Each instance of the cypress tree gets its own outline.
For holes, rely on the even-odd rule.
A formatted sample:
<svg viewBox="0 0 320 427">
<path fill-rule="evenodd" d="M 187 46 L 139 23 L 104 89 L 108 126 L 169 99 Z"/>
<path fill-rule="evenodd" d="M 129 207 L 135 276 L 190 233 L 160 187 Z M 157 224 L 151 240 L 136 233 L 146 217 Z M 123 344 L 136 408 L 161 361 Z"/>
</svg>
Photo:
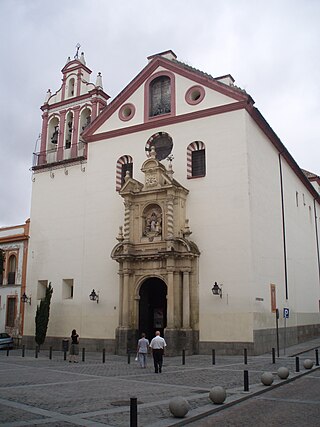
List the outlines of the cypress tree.
<svg viewBox="0 0 320 427">
<path fill-rule="evenodd" d="M 36 328 L 35 335 L 35 340 L 39 347 L 44 343 L 46 336 L 49 319 L 50 308 L 50 304 L 53 291 L 53 289 L 50 282 L 46 289 L 45 298 L 41 300 L 40 304 L 37 308 L 36 312 L 35 323 Z"/>
</svg>

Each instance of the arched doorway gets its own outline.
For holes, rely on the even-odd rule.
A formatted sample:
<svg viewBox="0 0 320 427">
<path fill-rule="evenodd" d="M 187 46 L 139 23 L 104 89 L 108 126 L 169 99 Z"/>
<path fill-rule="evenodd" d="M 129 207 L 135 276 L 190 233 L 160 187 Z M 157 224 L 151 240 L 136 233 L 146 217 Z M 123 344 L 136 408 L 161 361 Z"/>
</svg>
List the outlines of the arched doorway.
<svg viewBox="0 0 320 427">
<path fill-rule="evenodd" d="M 140 298 L 139 303 L 139 337 L 143 331 L 145 332 L 149 340 L 153 338 L 156 330 L 159 330 L 163 337 L 163 332 L 167 324 L 167 287 L 163 280 L 153 277 L 144 281 L 140 288 L 139 294 Z"/>
</svg>

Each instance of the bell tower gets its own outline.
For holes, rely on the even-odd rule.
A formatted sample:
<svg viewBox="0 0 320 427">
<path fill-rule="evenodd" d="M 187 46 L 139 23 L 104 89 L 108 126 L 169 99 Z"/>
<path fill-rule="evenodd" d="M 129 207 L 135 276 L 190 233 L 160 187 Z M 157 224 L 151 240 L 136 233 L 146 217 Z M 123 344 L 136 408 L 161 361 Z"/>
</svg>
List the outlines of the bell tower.
<svg viewBox="0 0 320 427">
<path fill-rule="evenodd" d="M 188 191 L 174 179 L 171 161 L 168 169 L 157 160 L 153 146 L 150 158 L 144 162 L 141 169 L 145 176 L 144 183 L 139 182 L 127 175 L 120 194 L 124 200 L 124 225 L 120 229 L 117 239 L 119 242 L 114 248 L 111 255 L 119 264 L 120 308 L 119 325 L 116 332 L 116 346 L 118 354 L 126 354 L 127 346 L 134 347 L 139 333 L 147 331 L 152 336 L 157 329 L 163 330 L 168 346 L 168 353 L 172 355 L 179 354 L 183 348 L 190 354 L 197 353 L 199 308 L 198 281 L 198 258 L 200 253 L 196 244 L 189 239 L 191 233 L 186 215 L 186 206 Z M 154 300 L 153 294 L 159 295 L 158 300 Z M 144 304 L 140 301 L 148 301 Z"/>
<path fill-rule="evenodd" d="M 63 165 L 86 160 L 87 154 L 86 146 L 81 137 L 82 133 L 106 106 L 109 97 L 103 90 L 101 73 L 98 73 L 96 83 L 90 83 L 90 76 L 92 72 L 86 65 L 84 53 L 78 54 L 80 46 L 78 43 L 76 53 L 72 61 L 69 57 L 65 65 L 62 69 L 62 84 L 58 92 L 52 93 L 50 89 L 47 92 L 44 103 L 41 109 L 43 111 L 42 122 L 41 143 L 39 152 L 34 153 L 33 168 L 34 171 L 45 168 L 54 169 Z"/>
</svg>

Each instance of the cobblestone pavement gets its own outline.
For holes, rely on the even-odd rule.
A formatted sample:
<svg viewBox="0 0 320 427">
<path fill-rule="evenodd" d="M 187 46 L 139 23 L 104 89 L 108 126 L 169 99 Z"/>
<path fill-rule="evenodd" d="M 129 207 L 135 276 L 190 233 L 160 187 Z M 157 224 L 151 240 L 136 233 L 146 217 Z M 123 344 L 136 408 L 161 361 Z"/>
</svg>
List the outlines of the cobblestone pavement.
<svg viewBox="0 0 320 427">
<path fill-rule="evenodd" d="M 214 411 L 221 411 L 214 415 L 218 421 L 225 411 L 232 411 L 251 400 L 256 402 L 257 411 L 262 413 L 261 407 L 273 404 L 279 390 L 289 385 L 273 388 L 288 381 L 279 380 L 276 373 L 279 366 L 287 366 L 290 371 L 289 381 L 301 375 L 301 381 L 307 381 L 307 374 L 316 375 L 318 366 L 308 371 L 303 366 L 303 360 L 310 358 L 316 361 L 315 350 L 320 344 L 320 338 L 288 349 L 273 364 L 271 354 L 248 357 L 248 363 L 244 365 L 244 358 L 240 356 L 217 356 L 213 366 L 211 355 L 202 355 L 186 356 L 184 366 L 181 357 L 166 357 L 162 374 L 154 374 L 151 357 L 148 358 L 149 366 L 145 369 L 140 369 L 134 359 L 120 356 L 106 355 L 104 364 L 102 358 L 102 353 L 86 353 L 84 362 L 80 354 L 78 364 L 65 362 L 62 352 L 54 352 L 50 361 L 48 351 L 41 351 L 36 359 L 34 351 L 26 351 L 24 358 L 21 350 L 0 351 L 0 426 L 105 426 L 119 426 L 128 427 L 130 423 L 130 397 L 136 397 L 138 401 L 138 427 L 164 427 L 177 425 L 208 426 L 205 416 Z M 190 410 L 184 419 L 174 418 L 169 411 L 169 401 L 176 396 L 184 397 L 189 402 Z M 208 398 L 210 389 L 215 385 L 223 386 L 227 391 L 227 398 L 224 405 L 214 405 Z M 274 373 L 274 384 L 268 388 L 260 383 L 261 374 L 266 371 Z M 248 370 L 250 387 L 249 392 L 244 392 L 243 375 L 244 370 Z M 301 371 L 296 374 L 296 358 L 291 356 L 299 354 Z M 227 407 L 243 400 L 247 401 L 232 407 Z M 282 401 L 283 406 L 295 403 Z M 235 426 L 240 424 L 219 424 Z M 199 424 L 202 417 L 204 424 Z M 318 381 L 318 396 L 320 386 Z"/>
</svg>

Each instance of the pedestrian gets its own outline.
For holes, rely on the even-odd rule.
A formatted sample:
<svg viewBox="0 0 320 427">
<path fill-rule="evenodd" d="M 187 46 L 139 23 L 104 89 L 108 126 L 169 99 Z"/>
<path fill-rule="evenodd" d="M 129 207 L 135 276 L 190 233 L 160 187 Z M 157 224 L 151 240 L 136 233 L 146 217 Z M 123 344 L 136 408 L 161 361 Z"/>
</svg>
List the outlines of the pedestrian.
<svg viewBox="0 0 320 427">
<path fill-rule="evenodd" d="M 141 368 L 146 368 L 147 362 L 147 357 L 149 344 L 149 340 L 147 339 L 146 338 L 146 334 L 142 332 L 141 337 L 138 341 L 137 350 L 138 360 Z"/>
<path fill-rule="evenodd" d="M 79 354 L 79 336 L 76 331 L 77 330 L 73 329 L 71 335 L 71 344 L 69 356 L 69 362 L 78 363 L 77 357 Z"/>
<path fill-rule="evenodd" d="M 166 343 L 164 339 L 160 335 L 160 331 L 156 331 L 155 336 L 151 341 L 150 346 L 152 350 L 153 357 L 154 363 L 155 373 L 161 373 L 162 371 L 163 358 L 164 352 L 164 348 L 166 347 Z"/>
</svg>

